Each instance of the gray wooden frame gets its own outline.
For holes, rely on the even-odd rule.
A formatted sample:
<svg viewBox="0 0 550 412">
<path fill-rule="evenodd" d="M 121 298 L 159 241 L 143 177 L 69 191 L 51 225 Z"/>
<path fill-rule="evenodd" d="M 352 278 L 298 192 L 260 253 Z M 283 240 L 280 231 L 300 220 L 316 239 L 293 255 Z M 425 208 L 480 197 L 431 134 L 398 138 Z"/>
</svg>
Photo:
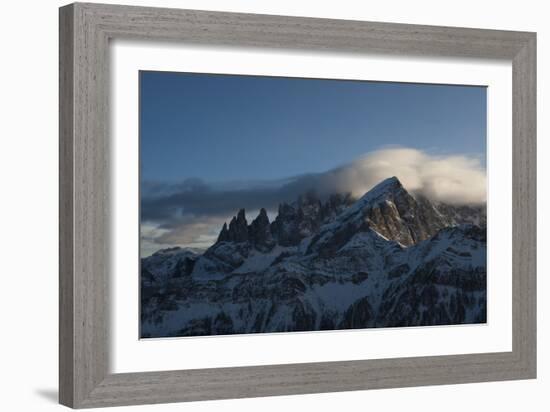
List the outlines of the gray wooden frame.
<svg viewBox="0 0 550 412">
<path fill-rule="evenodd" d="M 536 374 L 536 40 L 534 33 L 290 17 L 76 3 L 60 8 L 60 308 L 59 313 L 60 403 L 75 408 L 296 394 L 534 378 Z M 465 57 L 508 59 L 513 65 L 513 348 L 511 352 L 263 366 L 116 374 L 109 374 L 108 327 L 108 178 L 109 174 L 108 95 L 109 40 L 114 38 L 174 41 L 201 44 L 243 45 L 255 47 Z"/>
</svg>

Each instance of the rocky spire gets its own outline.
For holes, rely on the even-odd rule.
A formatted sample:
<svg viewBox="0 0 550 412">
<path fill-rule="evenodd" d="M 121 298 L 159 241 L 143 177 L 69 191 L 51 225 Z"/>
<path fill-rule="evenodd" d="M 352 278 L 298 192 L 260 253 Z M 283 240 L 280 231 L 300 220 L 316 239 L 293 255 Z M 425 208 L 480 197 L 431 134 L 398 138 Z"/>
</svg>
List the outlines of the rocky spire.
<svg viewBox="0 0 550 412">
<path fill-rule="evenodd" d="M 233 217 L 230 222 L 229 227 L 227 233 L 227 239 L 225 240 L 236 242 L 246 242 L 248 239 L 248 226 L 245 215 L 245 209 L 240 209 L 237 215 L 237 217 Z"/>
<path fill-rule="evenodd" d="M 259 250 L 265 251 L 270 250 L 274 245 L 274 243 L 270 228 L 270 223 L 267 214 L 266 210 L 262 208 L 258 216 L 254 220 L 249 227 L 249 239 L 255 247 Z"/>
<path fill-rule="evenodd" d="M 231 240 L 229 238 L 229 234 L 226 221 L 225 221 L 218 237 L 217 242 L 227 241 Z"/>
</svg>

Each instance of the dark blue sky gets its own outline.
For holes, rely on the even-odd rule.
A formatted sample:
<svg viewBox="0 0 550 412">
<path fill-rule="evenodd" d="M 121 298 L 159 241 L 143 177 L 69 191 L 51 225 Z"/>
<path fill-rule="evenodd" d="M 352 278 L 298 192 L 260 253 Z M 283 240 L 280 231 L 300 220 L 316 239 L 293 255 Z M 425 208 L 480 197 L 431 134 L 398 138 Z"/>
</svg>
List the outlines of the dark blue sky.
<svg viewBox="0 0 550 412">
<path fill-rule="evenodd" d="M 195 176 L 206 181 L 216 181 L 277 179 L 304 173 L 322 172 L 348 162 L 367 152 L 391 145 L 406 146 L 440 154 L 461 153 L 486 156 L 486 89 L 481 87 L 433 85 L 356 81 L 326 80 L 155 72 L 141 72 L 140 102 L 141 162 L 142 181 L 175 182 Z"/>
</svg>

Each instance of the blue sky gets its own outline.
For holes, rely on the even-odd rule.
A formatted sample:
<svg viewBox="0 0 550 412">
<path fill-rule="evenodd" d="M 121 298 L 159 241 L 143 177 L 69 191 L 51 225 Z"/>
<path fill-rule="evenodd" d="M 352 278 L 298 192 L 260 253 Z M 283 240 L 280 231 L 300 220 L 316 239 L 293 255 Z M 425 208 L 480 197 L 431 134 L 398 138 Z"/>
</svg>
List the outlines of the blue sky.
<svg viewBox="0 0 550 412">
<path fill-rule="evenodd" d="M 159 72 L 140 72 L 140 152 L 142 255 L 150 254 L 156 249 L 178 245 L 205 247 L 214 241 L 221 225 L 242 207 L 248 211 L 249 222 L 260 207 L 265 207 L 273 214 L 280 202 L 291 201 L 303 190 L 329 191 L 345 190 L 360 194 L 382 178 L 396 175 L 413 189 L 432 187 L 436 176 L 439 187 L 437 193 L 444 193 L 445 182 L 456 191 L 442 200 L 467 198 L 476 186 L 475 199 L 485 197 L 486 109 L 486 87 L 287 78 Z M 354 181 L 335 189 L 333 180 L 324 178 L 336 170 L 342 176 L 355 176 Z"/>
<path fill-rule="evenodd" d="M 251 179 L 274 179 L 309 172 L 321 172 L 348 162 L 358 156 L 386 145 L 398 145 L 436 152 L 484 154 L 486 149 L 486 88 L 472 87 L 353 81 L 174 73 L 164 72 L 141 72 L 141 171 L 143 180 L 174 181 L 196 176 L 208 181 Z"/>
</svg>

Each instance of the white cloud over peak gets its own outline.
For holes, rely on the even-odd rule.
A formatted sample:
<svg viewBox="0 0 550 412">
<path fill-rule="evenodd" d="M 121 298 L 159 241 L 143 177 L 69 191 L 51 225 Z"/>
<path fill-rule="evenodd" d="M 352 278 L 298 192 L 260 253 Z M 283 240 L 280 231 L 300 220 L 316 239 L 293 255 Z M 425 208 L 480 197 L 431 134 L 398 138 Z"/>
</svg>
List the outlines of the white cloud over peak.
<svg viewBox="0 0 550 412">
<path fill-rule="evenodd" d="M 350 192 L 357 196 L 361 196 L 382 180 L 395 175 L 408 191 L 422 193 L 432 200 L 456 204 L 477 204 L 486 202 L 486 171 L 482 166 L 479 158 L 466 155 L 434 155 L 416 149 L 406 148 L 390 148 L 371 152 L 348 164 L 319 176 L 318 188 L 323 192 L 329 193 L 335 191 Z"/>
</svg>

